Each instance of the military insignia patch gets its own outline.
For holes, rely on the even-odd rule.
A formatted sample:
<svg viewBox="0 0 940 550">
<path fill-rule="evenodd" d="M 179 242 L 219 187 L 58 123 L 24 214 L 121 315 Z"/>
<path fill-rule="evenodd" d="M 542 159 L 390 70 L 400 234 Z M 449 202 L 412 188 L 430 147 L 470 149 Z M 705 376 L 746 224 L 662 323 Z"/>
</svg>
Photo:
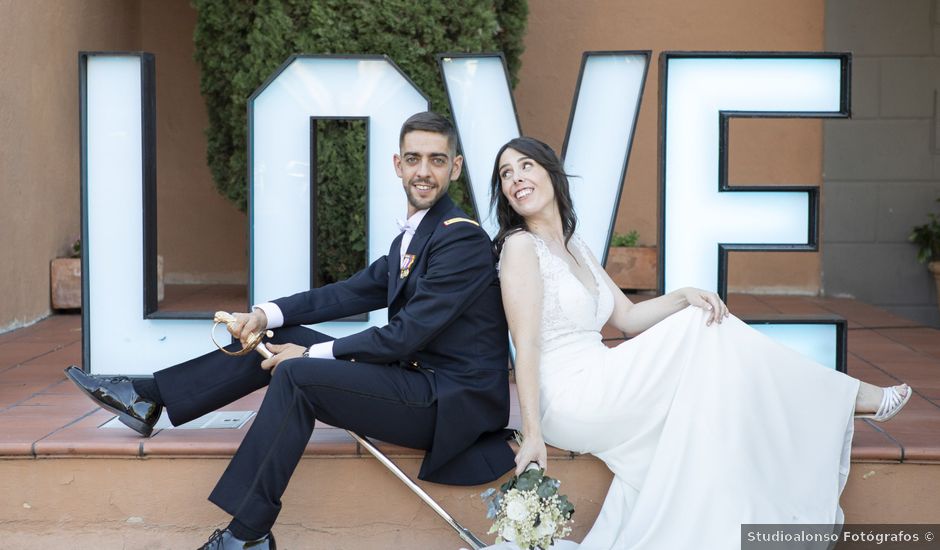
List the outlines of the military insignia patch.
<svg viewBox="0 0 940 550">
<path fill-rule="evenodd" d="M 471 219 L 460 217 L 456 217 L 447 220 L 442 223 L 446 226 L 448 226 L 454 223 L 463 222 L 467 222 L 479 227 L 479 223 Z"/>
<path fill-rule="evenodd" d="M 412 254 L 405 254 L 402 259 L 400 270 L 400 279 L 406 278 L 410 274 L 410 270 L 414 263 L 416 256 Z"/>
</svg>

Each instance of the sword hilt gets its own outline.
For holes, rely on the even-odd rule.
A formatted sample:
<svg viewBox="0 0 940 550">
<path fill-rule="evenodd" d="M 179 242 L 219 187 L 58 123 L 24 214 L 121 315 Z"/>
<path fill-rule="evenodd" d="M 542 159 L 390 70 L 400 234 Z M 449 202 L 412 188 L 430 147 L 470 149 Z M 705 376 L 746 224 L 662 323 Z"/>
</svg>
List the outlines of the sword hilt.
<svg viewBox="0 0 940 550">
<path fill-rule="evenodd" d="M 218 325 L 225 324 L 229 329 L 233 329 L 236 322 L 236 317 L 228 312 L 221 311 L 217 311 L 214 316 L 214 322 L 210 336 L 213 342 L 219 350 L 228 355 L 233 356 L 243 356 L 255 350 L 267 359 L 274 355 L 263 345 L 262 340 L 265 336 L 269 338 L 273 337 L 273 332 L 269 330 L 263 330 L 253 334 L 246 340 L 241 350 L 234 352 L 227 350 L 215 340 L 215 330 Z"/>
</svg>

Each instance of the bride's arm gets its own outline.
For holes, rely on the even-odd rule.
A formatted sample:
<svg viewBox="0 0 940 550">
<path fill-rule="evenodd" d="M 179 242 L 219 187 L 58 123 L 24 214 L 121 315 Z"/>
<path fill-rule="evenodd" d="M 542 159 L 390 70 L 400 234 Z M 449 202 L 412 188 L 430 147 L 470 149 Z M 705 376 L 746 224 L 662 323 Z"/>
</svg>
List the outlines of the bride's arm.
<svg viewBox="0 0 940 550">
<path fill-rule="evenodd" d="M 604 270 L 600 269 L 603 278 L 614 297 L 614 309 L 608 322 L 619 330 L 632 337 L 644 331 L 670 315 L 690 305 L 694 305 L 712 312 L 706 323 L 719 322 L 729 314 L 727 307 L 716 293 L 691 287 L 685 287 L 655 298 L 634 304 L 623 293 Z M 596 262 L 592 255 L 592 260 Z"/>
<path fill-rule="evenodd" d="M 500 281 L 503 304 L 516 353 L 515 360 L 515 375 L 522 419 L 523 442 L 516 456 L 516 475 L 520 474 L 530 462 L 537 462 L 544 470 L 547 466 L 547 452 L 541 432 L 539 392 L 540 330 L 541 319 L 542 283 L 539 268 L 538 259 L 532 239 L 522 234 L 508 236 L 504 243 L 500 263 Z"/>
</svg>

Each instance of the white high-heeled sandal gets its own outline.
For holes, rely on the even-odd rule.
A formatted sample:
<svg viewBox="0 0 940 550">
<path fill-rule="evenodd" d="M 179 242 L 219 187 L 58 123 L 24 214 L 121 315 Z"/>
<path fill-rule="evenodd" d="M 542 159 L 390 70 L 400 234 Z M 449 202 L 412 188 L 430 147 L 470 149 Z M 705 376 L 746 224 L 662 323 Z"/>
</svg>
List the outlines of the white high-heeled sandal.
<svg viewBox="0 0 940 550">
<path fill-rule="evenodd" d="M 880 405 L 876 413 L 872 414 L 863 414 L 855 415 L 855 418 L 869 418 L 877 422 L 884 422 L 895 416 L 908 402 L 913 393 L 912 389 L 908 385 L 906 395 L 902 396 L 897 388 L 907 385 L 903 384 L 900 386 L 895 386 L 884 388 Z"/>
</svg>

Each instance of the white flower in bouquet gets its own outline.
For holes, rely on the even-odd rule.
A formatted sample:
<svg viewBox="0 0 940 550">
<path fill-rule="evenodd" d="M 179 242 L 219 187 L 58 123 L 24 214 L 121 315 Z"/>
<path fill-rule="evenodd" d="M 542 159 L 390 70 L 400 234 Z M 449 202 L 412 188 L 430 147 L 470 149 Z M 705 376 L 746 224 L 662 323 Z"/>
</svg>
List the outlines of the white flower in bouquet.
<svg viewBox="0 0 940 550">
<path fill-rule="evenodd" d="M 535 536 L 538 538 L 543 538 L 550 535 L 554 534 L 556 528 L 556 524 L 553 520 L 549 519 L 541 522 L 538 526 L 535 531 Z"/>
<path fill-rule="evenodd" d="M 517 490 L 513 490 L 509 493 L 515 493 L 514 497 L 508 497 L 506 507 L 506 516 L 511 520 L 515 522 L 520 522 L 526 519 L 530 513 L 529 508 L 522 495 Z"/>
</svg>

